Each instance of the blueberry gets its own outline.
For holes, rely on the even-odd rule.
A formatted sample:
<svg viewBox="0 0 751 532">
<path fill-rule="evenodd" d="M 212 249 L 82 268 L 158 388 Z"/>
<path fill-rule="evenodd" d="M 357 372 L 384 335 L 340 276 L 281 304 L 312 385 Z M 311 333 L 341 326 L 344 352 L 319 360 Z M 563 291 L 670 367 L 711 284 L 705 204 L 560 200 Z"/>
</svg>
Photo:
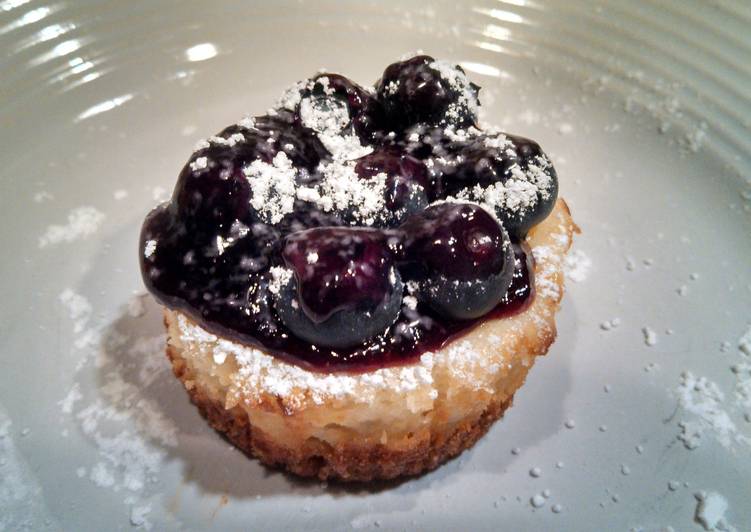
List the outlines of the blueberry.
<svg viewBox="0 0 751 532">
<path fill-rule="evenodd" d="M 340 214 L 334 210 L 328 212 L 324 211 L 314 203 L 300 200 L 295 200 L 293 212 L 286 214 L 284 217 L 275 227 L 284 235 L 314 228 L 331 226 L 333 227 L 346 225 Z"/>
<path fill-rule="evenodd" d="M 280 151 L 285 153 L 295 167 L 305 169 L 311 172 L 316 168 L 321 161 L 330 156 L 316 134 L 295 121 L 295 115 L 289 111 L 281 110 L 275 115 L 255 118 L 254 127 L 246 131 L 246 142 L 237 146 L 237 156 L 244 161 L 249 162 L 257 158 L 269 164 Z"/>
<path fill-rule="evenodd" d="M 421 160 L 425 160 L 437 157 L 451 157 L 455 155 L 454 150 L 449 149 L 454 143 L 447 134 L 445 128 L 436 126 L 428 126 L 424 124 L 417 124 L 407 129 L 404 134 L 405 144 L 406 151 L 411 155 Z"/>
<path fill-rule="evenodd" d="M 323 73 L 311 79 L 301 93 L 301 100 L 297 110 L 298 118 L 302 123 L 307 122 L 305 114 L 312 108 L 318 108 L 336 116 L 342 117 L 341 131 L 345 127 L 353 129 L 363 142 L 372 143 L 384 137 L 385 118 L 381 104 L 372 94 L 348 78 L 337 74 Z M 341 112 L 338 108 L 346 108 L 346 113 Z"/>
<path fill-rule="evenodd" d="M 398 225 L 410 214 L 424 209 L 428 204 L 428 170 L 423 162 L 394 148 L 381 148 L 357 160 L 355 167 L 355 171 L 361 178 L 370 179 L 380 174 L 386 174 L 386 181 L 385 202 L 388 212 L 385 218 L 385 225 L 390 226 Z"/>
<path fill-rule="evenodd" d="M 292 115 L 286 111 L 275 115 L 255 118 L 252 129 L 236 125 L 225 129 L 218 136 L 210 138 L 201 149 L 195 152 L 180 174 L 173 194 L 172 201 L 179 215 L 189 221 L 193 225 L 197 224 L 209 228 L 228 229 L 234 220 L 248 221 L 251 212 L 249 206 L 251 191 L 243 168 L 252 161 L 259 160 L 270 163 L 279 152 L 284 152 L 295 166 L 312 172 L 323 158 L 328 157 L 328 153 L 313 132 L 294 123 Z"/>
<path fill-rule="evenodd" d="M 307 88 L 302 92 L 302 98 L 312 95 L 326 95 L 335 96 L 342 99 L 346 104 L 351 115 L 353 116 L 359 114 L 364 108 L 368 100 L 371 96 L 366 90 L 351 80 L 341 75 L 328 73 L 321 73 L 312 79 Z"/>
<path fill-rule="evenodd" d="M 139 239 L 139 257 L 143 278 L 148 288 L 153 290 L 155 282 L 164 280 L 166 272 L 173 270 L 178 266 L 174 260 L 172 251 L 179 246 L 180 238 L 185 231 L 181 230 L 174 214 L 168 205 L 160 205 L 150 212 L 143 223 Z M 164 287 L 164 291 L 175 293 L 174 283 L 170 283 L 169 288 Z"/>
<path fill-rule="evenodd" d="M 455 155 L 454 160 L 446 165 L 437 164 L 440 175 L 439 183 L 436 187 L 444 197 L 470 192 L 476 201 L 483 201 L 485 191 L 490 190 L 489 197 L 501 198 L 492 201 L 496 214 L 514 240 L 522 240 L 531 228 L 547 217 L 554 207 L 558 193 L 558 183 L 556 171 L 547 157 L 536 142 L 522 137 L 507 135 L 489 137 L 484 135 L 476 137 L 465 143 L 451 143 L 440 148 Z M 503 184 L 504 194 L 492 194 L 492 188 L 497 183 Z M 473 191 L 477 185 L 484 190 L 478 194 Z M 506 142 L 501 142 L 505 136 Z"/>
<path fill-rule="evenodd" d="M 525 243 L 515 243 L 512 245 L 514 252 L 514 271 L 512 280 L 502 302 L 509 309 L 520 308 L 529 300 L 534 284 L 534 264 L 533 257 L 530 247 Z"/>
<path fill-rule="evenodd" d="M 494 217 L 480 206 L 470 203 L 438 203 L 412 216 L 399 228 L 403 235 L 403 256 L 406 261 L 410 279 L 418 282 L 422 289 L 419 296 L 440 314 L 453 319 L 471 319 L 479 317 L 491 310 L 502 300 L 512 280 L 514 269 L 514 254 L 509 238 L 502 226 Z"/>
<path fill-rule="evenodd" d="M 297 336 L 314 344 L 338 348 L 356 345 L 382 333 L 394 322 L 400 312 L 403 288 L 401 278 L 392 261 L 384 233 L 375 229 L 327 227 L 307 230 L 289 235 L 285 240 L 282 255 L 285 263 L 292 272 L 290 280 L 279 287 L 276 308 L 281 320 Z"/>
<path fill-rule="evenodd" d="M 353 112 L 349 108 L 347 94 L 338 94 L 326 84 L 315 82 L 312 89 L 303 92 L 297 111 L 302 125 L 313 130 L 318 134 L 333 135 L 342 135 L 351 124 Z M 327 76 L 321 79 L 328 81 Z"/>
<path fill-rule="evenodd" d="M 169 306 L 180 308 L 200 303 L 199 297 L 206 286 L 205 279 L 209 269 L 213 267 L 213 260 L 205 258 L 199 250 L 207 241 L 206 232 L 196 236 L 196 231 L 179 218 L 169 205 L 160 205 L 147 216 L 142 228 L 139 245 L 142 274 L 147 287 L 155 293 L 160 301 Z"/>
<path fill-rule="evenodd" d="M 378 144 L 383 142 L 389 132 L 385 112 L 380 101 L 372 95 L 368 95 L 364 103 L 361 111 L 353 116 L 352 124 L 361 141 L 366 144 Z"/>
<path fill-rule="evenodd" d="M 280 230 L 274 226 L 258 222 L 254 222 L 247 225 L 236 221 L 225 234 L 217 237 L 211 253 L 204 253 L 207 256 L 215 255 L 216 259 L 216 275 L 224 281 L 228 280 L 247 281 L 248 276 L 267 270 L 279 252 L 280 244 Z"/>
<path fill-rule="evenodd" d="M 181 172 L 173 193 L 172 202 L 178 216 L 192 227 L 221 228 L 228 228 L 233 221 L 246 219 L 249 213 L 250 187 L 248 181 L 242 171 L 242 162 L 237 160 L 233 150 L 227 146 L 212 146 L 195 154 Z"/>
<path fill-rule="evenodd" d="M 476 109 L 479 104 L 477 97 L 479 87 L 469 82 L 463 70 L 459 67 L 436 61 L 430 56 L 421 55 L 388 66 L 376 86 L 377 96 L 383 106 L 386 117 L 393 128 L 400 131 L 417 123 L 465 128 L 476 122 Z"/>
</svg>

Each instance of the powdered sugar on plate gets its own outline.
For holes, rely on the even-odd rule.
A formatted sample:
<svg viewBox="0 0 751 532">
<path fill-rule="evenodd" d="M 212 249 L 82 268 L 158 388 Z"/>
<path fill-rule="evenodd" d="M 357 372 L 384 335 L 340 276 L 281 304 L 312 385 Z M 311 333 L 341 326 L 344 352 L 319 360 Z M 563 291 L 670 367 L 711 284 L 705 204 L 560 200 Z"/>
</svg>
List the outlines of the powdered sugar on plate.
<svg viewBox="0 0 751 532">
<path fill-rule="evenodd" d="M 736 382 L 734 392 L 737 403 L 746 410 L 745 415 L 746 421 L 751 421 L 751 362 L 747 361 L 743 361 L 731 366 L 731 370 L 735 376 Z"/>
<path fill-rule="evenodd" d="M 83 296 L 75 292 L 71 288 L 66 288 L 59 296 L 59 300 L 67 310 L 69 318 L 74 322 L 73 333 L 77 334 L 81 333 L 87 325 L 92 313 L 92 307 L 89 301 Z"/>
<path fill-rule="evenodd" d="M 646 326 L 642 328 L 643 341 L 645 345 L 649 347 L 655 346 L 658 342 L 659 338 L 656 331 L 652 327 Z"/>
<path fill-rule="evenodd" d="M 162 379 L 172 384 L 170 366 L 163 354 L 166 335 L 160 333 L 154 336 L 125 336 L 106 320 L 93 322 L 92 305 L 87 298 L 71 289 L 65 289 L 58 298 L 71 319 L 74 336 L 73 354 L 80 358 L 75 377 L 89 371 L 97 371 L 101 381 L 94 387 L 86 380 L 74 380 L 68 392 L 58 403 L 63 418 L 74 423 L 83 436 L 95 446 L 97 457 L 93 462 L 76 465 L 73 472 L 76 478 L 86 478 L 97 487 L 125 494 L 131 512 L 127 517 L 133 526 L 148 530 L 152 526 L 147 516 L 152 507 L 144 501 L 154 493 L 154 487 L 167 455 L 167 450 L 178 444 L 177 427 L 148 390 Z M 148 319 L 143 294 L 136 293 L 124 309 L 123 315 L 129 320 Z M 64 429 L 61 436 L 68 437 L 68 429 Z"/>
<path fill-rule="evenodd" d="M 738 339 L 738 349 L 747 356 L 751 358 L 751 326 L 749 326 L 745 333 Z"/>
<path fill-rule="evenodd" d="M 50 515 L 45 505 L 42 489 L 33 471 L 25 461 L 14 440 L 15 432 L 13 422 L 0 404 L 0 530 L 40 530 L 42 525 L 40 521 L 45 519 Z"/>
<path fill-rule="evenodd" d="M 96 232 L 103 222 L 105 218 L 104 213 L 91 206 L 84 206 L 73 209 L 68 215 L 66 224 L 60 225 L 50 225 L 46 230 L 39 238 L 38 244 L 40 248 L 43 248 L 61 243 L 66 243 L 89 237 Z"/>
<path fill-rule="evenodd" d="M 721 494 L 714 492 L 700 492 L 696 494 L 697 504 L 695 512 L 695 519 L 705 530 L 710 531 L 738 532 L 737 529 L 726 520 L 725 514 L 729 507 L 728 501 Z"/>
<path fill-rule="evenodd" d="M 749 429 L 751 421 L 751 361 L 742 348 L 748 336 L 749 330 L 738 339 L 738 358 L 728 366 L 734 377 L 734 387 L 724 388 L 705 377 L 699 377 L 688 371 L 682 373 L 680 383 L 675 391 L 682 414 L 678 424 L 680 431 L 678 437 L 687 449 L 694 449 L 708 438 L 712 438 L 728 448 L 734 448 L 738 446 L 751 446 L 751 430 Z"/>
<path fill-rule="evenodd" d="M 567 279 L 576 282 L 585 282 L 592 266 L 592 260 L 583 250 L 575 249 L 566 256 L 564 263 L 564 269 Z"/>
<path fill-rule="evenodd" d="M 751 439 L 743 434 L 738 429 L 730 414 L 725 394 L 717 384 L 704 377 L 698 377 L 690 372 L 684 372 L 681 377 L 681 381 L 675 392 L 678 398 L 678 404 L 689 417 L 683 417 L 678 423 L 680 430 L 678 437 L 687 449 L 695 449 L 708 437 L 715 439 L 725 447 L 729 447 L 735 444 L 751 445 Z"/>
</svg>

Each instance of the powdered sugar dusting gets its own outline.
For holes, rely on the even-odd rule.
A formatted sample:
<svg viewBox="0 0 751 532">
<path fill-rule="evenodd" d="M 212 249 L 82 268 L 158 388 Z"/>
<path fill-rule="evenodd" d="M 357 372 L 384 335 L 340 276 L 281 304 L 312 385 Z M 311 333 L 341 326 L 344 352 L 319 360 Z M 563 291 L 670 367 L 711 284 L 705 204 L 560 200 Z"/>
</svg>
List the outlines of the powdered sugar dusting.
<svg viewBox="0 0 751 532">
<path fill-rule="evenodd" d="M 294 111 L 301 100 L 301 93 L 306 87 L 308 83 L 307 81 L 299 81 L 287 88 L 276 103 L 275 107 L 279 109 L 285 109 L 290 111 Z M 253 127 L 253 125 L 247 126 L 241 124 L 245 127 Z"/>
<path fill-rule="evenodd" d="M 650 327 L 646 326 L 642 328 L 642 333 L 645 345 L 651 347 L 658 343 L 658 336 L 655 330 Z"/>
<path fill-rule="evenodd" d="M 153 526 L 146 516 L 152 511 L 151 505 L 147 504 L 145 505 L 133 506 L 131 510 L 130 517 L 130 523 L 135 527 L 140 527 L 146 530 L 151 530 Z"/>
<path fill-rule="evenodd" d="M 296 170 L 284 152 L 279 152 L 270 163 L 259 160 L 252 161 L 243 170 L 250 183 L 252 192 L 251 206 L 265 223 L 279 223 L 285 215 L 293 212 L 295 199 L 311 202 L 326 212 L 336 209 L 347 213 L 351 223 L 362 225 L 373 225 L 381 219 L 385 210 L 385 174 L 363 179 L 356 174 L 353 161 L 373 152 L 373 146 L 362 144 L 356 132 L 347 100 L 337 96 L 328 76 L 322 76 L 298 82 L 287 89 L 269 114 L 274 116 L 284 110 L 297 113 L 302 124 L 314 133 L 332 157 L 330 161 L 322 161 L 316 171 L 321 181 L 312 184 L 301 178 L 302 171 Z M 521 215 L 536 207 L 539 201 L 551 199 L 555 183 L 551 175 L 552 165 L 545 155 L 539 155 L 523 165 L 515 164 L 509 169 L 510 178 L 484 187 L 479 185 L 461 192 L 448 200 L 460 200 L 480 203 L 492 212 L 504 210 Z M 446 61 L 434 61 L 429 63 L 460 97 L 448 107 L 447 115 L 449 124 L 458 121 L 465 108 L 473 114 L 477 112 L 476 90 L 461 69 Z M 483 131 L 472 126 L 461 130 L 450 125 L 441 130 L 449 139 L 467 141 L 480 136 L 486 147 L 506 153 L 509 157 L 517 157 L 514 145 L 498 128 L 488 127 Z M 212 137 L 196 145 L 196 150 L 203 150 L 214 144 L 232 145 L 245 139 L 243 134 L 235 133 L 230 138 Z M 198 173 L 209 168 L 209 158 L 200 154 L 190 164 L 191 171 Z M 253 118 L 245 118 L 238 125 L 251 130 L 255 125 Z M 414 141 L 420 141 L 420 134 L 413 133 Z M 373 87 L 362 87 L 367 92 L 374 93 Z M 425 164 L 435 164 L 431 158 Z"/>
<path fill-rule="evenodd" d="M 475 115 L 478 107 L 476 98 L 471 88 L 471 85 L 465 73 L 450 62 L 437 60 L 430 63 L 429 66 L 439 72 L 442 78 L 447 81 L 452 88 L 460 95 L 456 102 L 452 102 L 446 112 L 447 116 L 456 122 L 460 119 L 462 108 L 469 108 Z"/>
<path fill-rule="evenodd" d="M 67 223 L 63 225 L 50 225 L 39 239 L 38 245 L 41 249 L 51 245 L 71 242 L 89 237 L 96 232 L 104 220 L 105 216 L 102 212 L 91 206 L 84 206 L 73 209 L 68 215 Z"/>
<path fill-rule="evenodd" d="M 323 76 L 311 80 L 298 82 L 286 91 L 277 103 L 276 109 L 285 109 L 289 111 L 298 111 L 302 124 L 314 131 L 325 148 L 331 153 L 335 161 L 355 160 L 373 151 L 372 147 L 363 145 L 351 126 L 351 118 L 347 102 L 333 96 L 335 90 L 329 86 L 329 77 Z M 320 94 L 314 93 L 313 89 L 318 86 L 323 90 Z M 305 92 L 309 93 L 302 97 Z"/>
<path fill-rule="evenodd" d="M 206 169 L 208 166 L 208 160 L 206 156 L 196 157 L 196 159 L 190 163 L 191 170 L 195 172 Z M 209 146 L 206 141 L 198 142 L 197 149 L 202 149 Z"/>
<path fill-rule="evenodd" d="M 386 174 L 381 173 L 367 180 L 359 179 L 354 169 L 354 163 L 339 164 L 335 162 L 323 166 L 322 171 L 324 177 L 320 186 L 320 198 L 317 202 L 324 211 L 329 211 L 335 208 L 341 211 L 351 209 L 353 213 L 354 222 L 366 225 L 373 225 L 378 217 L 385 209 Z"/>
<path fill-rule="evenodd" d="M 281 363 L 274 357 L 254 348 L 241 345 L 218 337 L 206 331 L 198 325 L 188 321 L 183 315 L 177 315 L 181 342 L 199 342 L 204 345 L 212 345 L 214 353 L 222 353 L 227 357 L 232 357 L 239 366 L 236 384 L 246 397 L 253 397 L 261 391 L 292 399 L 297 394 L 303 394 L 317 404 L 321 404 L 328 398 L 347 398 L 362 402 L 370 401 L 374 388 L 388 388 L 401 393 L 407 393 L 423 386 L 431 386 L 433 382 L 431 371 L 432 365 L 432 355 L 426 354 L 422 356 L 419 363 L 409 366 L 381 369 L 365 374 L 352 376 L 344 374 L 317 374 L 293 365 Z"/>
<path fill-rule="evenodd" d="M 352 133 L 341 135 L 319 135 L 319 138 L 324 146 L 332 155 L 335 160 L 344 161 L 354 160 L 364 156 L 372 152 L 373 148 L 362 144 L 356 134 Z"/>
<path fill-rule="evenodd" d="M 680 407 L 692 416 L 679 422 L 680 433 L 678 437 L 687 449 L 694 449 L 700 445 L 707 435 L 711 435 L 724 446 L 729 447 L 735 443 L 751 444 L 751 439 L 739 433 L 737 428 L 725 406 L 725 395 L 718 385 L 704 377 L 698 377 L 689 372 L 684 372 L 681 377 L 681 381 L 676 391 Z"/>
<path fill-rule="evenodd" d="M 575 282 L 585 282 L 588 276 L 592 265 L 592 262 L 590 258 L 584 251 L 577 249 L 570 253 L 566 258 L 564 264 L 564 268 L 567 279 L 569 279 Z"/>
<path fill-rule="evenodd" d="M 59 300 L 64 306 L 68 312 L 69 317 L 74 323 L 73 332 L 76 334 L 83 332 L 92 314 L 92 307 L 89 301 L 83 296 L 75 292 L 71 289 L 67 287 L 59 296 Z"/>
<path fill-rule="evenodd" d="M 269 291 L 273 294 L 278 294 L 284 286 L 288 284 L 291 279 L 293 274 L 292 270 L 281 266 L 275 266 L 270 268 L 271 280 L 269 287 Z"/>
<path fill-rule="evenodd" d="M 154 386 L 159 389 L 164 388 L 163 380 L 172 385 L 170 366 L 163 353 L 166 336 L 162 333 L 151 336 L 126 336 L 105 319 L 96 320 L 92 305 L 86 297 L 68 288 L 58 298 L 67 312 L 75 337 L 71 354 L 81 357 L 76 369 L 76 377 L 83 369 L 96 371 L 100 376 L 94 388 L 88 380 L 74 381 L 66 395 L 58 403 L 63 418 L 73 422 L 96 449 L 95 460 L 73 468 L 75 477 L 87 479 L 98 487 L 126 494 L 125 501 L 130 508 L 128 517 L 132 525 L 148 530 L 153 527 L 148 518 L 152 506 L 144 500 L 151 495 L 167 455 L 167 450 L 178 444 L 178 432 L 173 420 L 166 416 L 159 401 L 148 390 Z M 123 310 L 123 317 L 130 322 L 138 319 L 151 320 L 141 293 L 133 296 Z M 61 435 L 67 437 L 67 428 Z"/>
<path fill-rule="evenodd" d="M 163 445 L 173 446 L 177 444 L 176 429 L 170 420 L 162 415 L 157 405 L 141 397 L 141 388 L 131 383 L 125 382 L 117 372 L 107 374 L 107 381 L 100 389 L 104 397 L 90 402 L 75 414 L 82 430 L 97 446 L 101 459 L 92 469 L 90 479 L 97 485 L 139 493 L 150 482 L 154 481 L 166 454 L 163 450 L 150 446 L 141 435 L 154 439 Z M 135 429 L 123 428 L 120 423 L 126 420 L 134 421 Z"/>
<path fill-rule="evenodd" d="M 739 338 L 738 342 L 738 346 L 739 350 L 747 356 L 751 357 L 751 326 L 749 326 L 744 334 Z"/>
<path fill-rule="evenodd" d="M 53 200 L 54 196 L 50 193 L 47 191 L 43 190 L 34 194 L 33 199 L 34 203 L 42 203 Z"/>
<path fill-rule="evenodd" d="M 547 246 L 539 246 L 532 249 L 535 261 L 551 266 L 536 273 L 535 282 L 535 287 L 539 294 L 552 299 L 557 299 L 560 295 L 560 289 L 555 281 L 554 274 L 560 267 L 561 258 L 555 253 L 553 249 Z"/>
<path fill-rule="evenodd" d="M 547 172 L 551 167 L 550 161 L 545 156 L 538 156 L 535 162 L 529 162 L 526 169 L 522 169 L 517 163 L 510 168 L 511 177 L 503 182 L 498 181 L 485 187 L 478 185 L 461 191 L 456 195 L 456 199 L 474 201 L 484 205 L 491 211 L 503 210 L 523 216 L 526 212 L 534 208 L 541 199 L 550 199 L 554 182 Z M 505 136 L 500 136 L 505 140 Z"/>
<path fill-rule="evenodd" d="M 62 413 L 67 414 L 71 414 L 76 403 L 83 397 L 81 393 L 79 383 L 74 383 L 67 395 L 60 401 L 57 403 L 60 407 Z"/>
<path fill-rule="evenodd" d="M 296 186 L 295 181 L 296 171 L 286 153 L 280 151 L 274 158 L 271 165 L 260 160 L 256 160 L 245 167 L 244 172 L 250 182 L 253 193 L 251 204 L 266 222 L 274 224 L 280 222 L 285 214 L 293 212 L 296 193 Z"/>
<path fill-rule="evenodd" d="M 736 382 L 734 391 L 735 397 L 739 406 L 746 410 L 745 417 L 747 421 L 751 420 L 751 362 L 744 361 L 732 366 L 731 369 L 735 376 Z"/>
<path fill-rule="evenodd" d="M 42 530 L 42 523 L 35 520 L 51 515 L 45 506 L 42 489 L 33 470 L 25 461 L 14 441 L 14 433 L 13 422 L 0 404 L 0 530 Z"/>
<path fill-rule="evenodd" d="M 700 492 L 696 494 L 697 504 L 695 515 L 695 519 L 705 530 L 710 531 L 738 532 L 736 528 L 727 522 L 725 514 L 729 507 L 728 501 L 723 496 L 716 492 Z"/>
</svg>

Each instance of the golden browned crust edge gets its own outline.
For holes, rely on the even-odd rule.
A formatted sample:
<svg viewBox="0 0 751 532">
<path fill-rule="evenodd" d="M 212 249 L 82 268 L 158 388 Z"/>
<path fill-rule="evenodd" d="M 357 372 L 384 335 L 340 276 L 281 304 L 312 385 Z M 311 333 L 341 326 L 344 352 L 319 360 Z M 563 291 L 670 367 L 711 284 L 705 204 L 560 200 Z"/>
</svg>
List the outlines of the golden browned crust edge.
<svg viewBox="0 0 751 532">
<path fill-rule="evenodd" d="M 171 362 L 174 373 L 185 385 L 191 400 L 213 429 L 221 433 L 233 444 L 248 455 L 257 458 L 268 466 L 284 468 L 295 474 L 306 477 L 316 477 L 322 480 L 333 479 L 350 482 L 392 479 L 401 476 L 413 476 L 431 470 L 475 444 L 512 403 L 513 395 L 504 402 L 491 400 L 487 408 L 477 418 L 464 420 L 449 433 L 431 433 L 430 438 L 415 438 L 412 444 L 400 444 L 398 450 L 382 444 L 372 445 L 359 445 L 354 441 L 334 446 L 317 439 L 308 439 L 300 450 L 292 450 L 281 445 L 251 425 L 247 414 L 239 405 L 227 410 L 220 401 L 214 400 L 197 384 L 189 366 L 173 346 L 167 345 L 167 355 Z"/>
</svg>

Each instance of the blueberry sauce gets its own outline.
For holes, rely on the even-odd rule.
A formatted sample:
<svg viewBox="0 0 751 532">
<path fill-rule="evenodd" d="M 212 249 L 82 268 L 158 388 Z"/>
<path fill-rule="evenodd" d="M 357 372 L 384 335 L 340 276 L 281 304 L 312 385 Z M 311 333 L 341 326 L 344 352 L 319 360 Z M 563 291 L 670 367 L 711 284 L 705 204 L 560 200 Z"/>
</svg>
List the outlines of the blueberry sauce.
<svg viewBox="0 0 751 532">
<path fill-rule="evenodd" d="M 557 177 L 551 164 L 536 142 L 477 125 L 478 89 L 459 68 L 421 55 L 388 66 L 373 90 L 364 88 L 337 74 L 322 74 L 293 86 L 268 115 L 245 120 L 200 143 L 179 176 L 171 200 L 150 212 L 142 227 L 139 252 L 145 285 L 163 305 L 185 313 L 213 333 L 266 351 L 309 370 L 358 372 L 411 362 L 427 351 L 435 350 L 486 320 L 521 312 L 534 298 L 533 259 L 525 242 L 526 232 L 549 214 L 557 198 Z"/>
</svg>

